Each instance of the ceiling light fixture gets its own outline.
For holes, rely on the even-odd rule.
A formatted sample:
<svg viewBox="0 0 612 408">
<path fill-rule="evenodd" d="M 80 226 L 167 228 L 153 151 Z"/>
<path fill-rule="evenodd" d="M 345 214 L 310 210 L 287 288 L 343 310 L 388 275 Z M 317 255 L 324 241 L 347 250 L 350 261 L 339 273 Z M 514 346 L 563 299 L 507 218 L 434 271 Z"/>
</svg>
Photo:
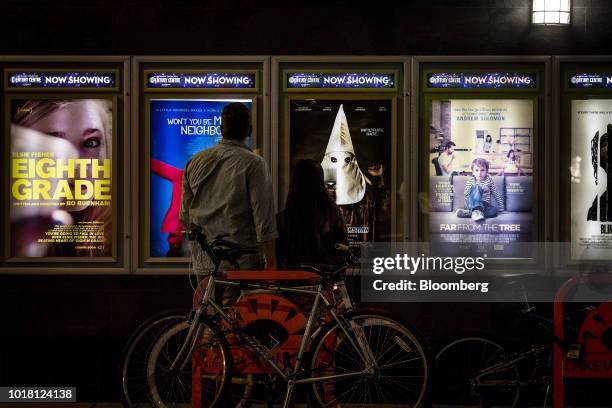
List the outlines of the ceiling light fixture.
<svg viewBox="0 0 612 408">
<path fill-rule="evenodd" d="M 535 25 L 570 25 L 571 5 L 571 0 L 533 0 L 532 15 L 532 23 Z"/>
</svg>

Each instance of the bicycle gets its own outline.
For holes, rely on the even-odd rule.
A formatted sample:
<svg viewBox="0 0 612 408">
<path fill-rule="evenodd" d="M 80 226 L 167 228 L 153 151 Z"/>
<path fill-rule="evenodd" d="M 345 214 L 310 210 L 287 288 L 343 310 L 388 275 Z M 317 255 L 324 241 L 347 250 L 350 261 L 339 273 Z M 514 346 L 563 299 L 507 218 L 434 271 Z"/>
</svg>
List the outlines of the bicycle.
<svg viewBox="0 0 612 408">
<path fill-rule="evenodd" d="M 222 279 L 219 267 L 224 260 L 237 267 L 237 259 L 244 254 L 253 253 L 253 249 L 240 247 L 218 236 L 209 244 L 198 227 L 188 233 L 189 239 L 198 243 L 215 265 L 198 308 L 187 320 L 172 326 L 161 335 L 153 347 L 147 362 L 147 378 L 151 402 L 157 407 L 186 406 L 191 402 L 191 366 L 194 353 L 199 354 L 202 374 L 198 384 L 203 406 L 245 406 L 249 404 L 247 386 L 241 381 L 232 381 L 232 356 L 228 340 L 230 336 L 237 338 L 265 364 L 285 388 L 282 403 L 283 408 L 289 407 L 296 387 L 301 385 L 307 388 L 309 405 L 342 407 L 357 404 L 371 404 L 421 406 L 424 401 L 430 376 L 430 366 L 424 341 L 418 332 L 380 313 L 355 310 L 346 290 L 344 275 L 347 265 L 331 268 L 327 265 L 303 263 L 302 267 L 313 272 L 301 272 L 305 278 L 315 283 L 315 289 L 286 286 L 263 282 L 259 283 Z M 282 361 L 275 360 L 269 347 L 240 327 L 238 317 L 227 312 L 211 297 L 216 285 L 238 287 L 242 290 L 249 289 L 308 295 L 314 298 L 297 354 L 293 356 L 284 355 Z M 316 314 L 322 304 L 330 317 L 330 322 L 316 328 Z"/>
<path fill-rule="evenodd" d="M 128 340 L 125 347 L 120 360 L 119 371 L 119 376 L 121 380 L 122 401 L 122 405 L 129 408 L 150 407 L 150 402 L 148 396 L 148 385 L 146 379 L 146 363 L 150 352 L 158 338 L 167 328 L 184 320 L 189 315 L 187 311 L 169 310 L 153 316 L 141 324 L 134 332 Z"/>
<path fill-rule="evenodd" d="M 511 353 L 507 353 L 504 347 L 494 340 L 485 336 L 478 335 L 463 337 L 451 342 L 440 350 L 435 357 L 436 385 L 436 395 L 446 397 L 442 400 L 436 401 L 436 405 L 440 404 L 453 406 L 514 407 L 519 405 L 522 390 L 536 386 L 544 390 L 543 406 L 546 407 L 549 402 L 552 380 L 552 348 L 555 343 L 561 344 L 571 357 L 579 359 L 579 354 L 574 345 L 570 346 L 555 336 L 552 329 L 553 323 L 551 319 L 535 313 L 536 308 L 529 303 L 524 286 L 520 285 L 523 294 L 521 314 L 527 317 L 528 321 L 544 331 L 550 341 L 540 344 L 530 344 L 526 349 Z M 566 318 L 572 331 L 578 332 L 577 324 L 581 321 L 579 317 L 584 316 L 591 309 L 583 307 Z M 510 275 L 514 279 L 528 278 L 534 274 Z M 528 375 L 524 377 L 525 370 Z"/>
</svg>

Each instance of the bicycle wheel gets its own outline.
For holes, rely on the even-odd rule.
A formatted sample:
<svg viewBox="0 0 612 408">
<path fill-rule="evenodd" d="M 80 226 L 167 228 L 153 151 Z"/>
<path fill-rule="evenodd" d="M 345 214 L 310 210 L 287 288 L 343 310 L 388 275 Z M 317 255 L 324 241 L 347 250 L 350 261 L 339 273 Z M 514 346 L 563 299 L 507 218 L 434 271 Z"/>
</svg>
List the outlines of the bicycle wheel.
<svg viewBox="0 0 612 408">
<path fill-rule="evenodd" d="M 146 379 L 146 362 L 149 354 L 154 344 L 161 334 L 168 327 L 186 319 L 187 313 L 178 311 L 169 311 L 152 317 L 139 326 L 128 341 L 122 356 L 120 366 L 120 373 L 122 393 L 122 402 L 124 406 L 131 408 L 146 407 L 150 407 L 148 392 L 148 385 Z"/>
<path fill-rule="evenodd" d="M 192 401 L 192 369 L 196 368 L 200 373 L 200 391 L 197 396 L 201 398 L 201 407 L 213 407 L 224 406 L 225 391 L 231 375 L 232 361 L 229 347 L 225 339 L 216 328 L 202 321 L 193 341 L 197 341 L 194 351 L 199 357 L 197 366 L 192 367 L 192 356 L 185 352 L 185 356 L 173 370 L 171 366 L 186 339 L 190 325 L 186 320 L 168 328 L 159 338 L 153 347 L 147 361 L 147 379 L 150 400 L 153 405 L 160 408 L 171 407 L 191 407 Z"/>
<path fill-rule="evenodd" d="M 349 332 L 352 336 L 359 332 L 359 336 L 367 343 L 375 365 L 366 375 L 362 373 L 366 367 L 363 358 L 359 358 L 359 353 L 336 322 L 332 322 L 313 343 L 309 366 L 311 377 L 324 377 L 338 375 L 356 374 L 350 376 L 332 379 L 313 383 L 309 390 L 312 404 L 325 407 L 382 406 L 420 406 L 424 403 L 430 372 L 427 352 L 420 335 L 389 317 L 376 314 L 353 314 L 349 319 L 354 329 Z"/>
<path fill-rule="evenodd" d="M 452 342 L 443 348 L 436 356 L 436 383 L 435 398 L 437 403 L 444 405 L 460 406 L 464 405 L 490 407 L 515 407 L 518 401 L 520 390 L 520 380 L 519 371 L 516 365 L 508 365 L 502 364 L 506 356 L 504 348 L 492 340 L 480 337 L 465 337 Z M 486 373 L 483 371 L 490 368 L 490 372 Z M 479 382 L 476 376 L 481 374 Z"/>
</svg>

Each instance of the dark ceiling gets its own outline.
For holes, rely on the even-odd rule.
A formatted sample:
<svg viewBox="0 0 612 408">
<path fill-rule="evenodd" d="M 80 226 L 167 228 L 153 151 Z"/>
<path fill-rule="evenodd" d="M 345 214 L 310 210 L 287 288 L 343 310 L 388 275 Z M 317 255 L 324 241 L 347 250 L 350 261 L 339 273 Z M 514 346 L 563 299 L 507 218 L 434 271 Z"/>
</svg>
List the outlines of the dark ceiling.
<svg viewBox="0 0 612 408">
<path fill-rule="evenodd" d="M 0 5 L 0 15 L 3 21 L 0 25 L 0 53 L 7 54 L 253 54 L 483 54 L 611 54 L 612 0 L 574 0 L 572 22 L 570 27 L 535 27 L 530 24 L 531 0 L 437 0 L 373 1 L 337 0 L 302 2 L 274 0 L 205 0 L 199 1 L 171 0 L 62 0 L 3 0 Z"/>
</svg>

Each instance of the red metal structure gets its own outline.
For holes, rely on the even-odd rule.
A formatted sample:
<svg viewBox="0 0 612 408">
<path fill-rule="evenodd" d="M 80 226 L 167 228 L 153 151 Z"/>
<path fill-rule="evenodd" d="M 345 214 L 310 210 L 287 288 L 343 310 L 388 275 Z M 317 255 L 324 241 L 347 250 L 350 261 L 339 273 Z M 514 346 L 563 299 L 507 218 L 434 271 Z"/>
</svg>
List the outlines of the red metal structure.
<svg viewBox="0 0 612 408">
<path fill-rule="evenodd" d="M 588 313 L 581 326 L 576 343 L 580 344 L 582 350 L 579 360 L 569 360 L 561 343 L 555 343 L 553 351 L 553 374 L 554 408 L 563 408 L 565 404 L 565 378 L 612 378 L 612 293 L 609 301 L 602 303 Z M 565 330 L 564 323 L 565 319 L 564 308 L 564 303 L 571 291 L 580 285 L 592 283 L 601 283 L 608 284 L 612 283 L 612 276 L 606 275 L 578 275 L 566 281 L 556 294 L 554 306 L 554 334 L 559 340 L 564 340 Z"/>
</svg>

